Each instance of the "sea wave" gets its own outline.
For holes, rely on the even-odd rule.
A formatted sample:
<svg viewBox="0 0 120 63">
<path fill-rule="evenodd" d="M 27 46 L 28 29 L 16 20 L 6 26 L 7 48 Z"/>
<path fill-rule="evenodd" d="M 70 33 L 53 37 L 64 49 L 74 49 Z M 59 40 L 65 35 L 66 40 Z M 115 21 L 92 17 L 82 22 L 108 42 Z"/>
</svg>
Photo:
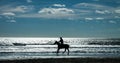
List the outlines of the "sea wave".
<svg viewBox="0 0 120 63">
<path fill-rule="evenodd" d="M 0 38 L 0 46 L 14 46 L 14 43 L 24 44 L 29 45 L 52 45 L 54 42 L 60 40 L 57 38 Z M 64 42 L 67 44 L 72 45 L 120 45 L 120 39 L 119 38 L 113 39 L 97 39 L 99 38 L 95 39 L 97 38 L 92 39 L 88 38 L 90 39 L 86 38 L 88 39 L 83 38 L 85 39 L 81 38 L 64 38 Z"/>
</svg>

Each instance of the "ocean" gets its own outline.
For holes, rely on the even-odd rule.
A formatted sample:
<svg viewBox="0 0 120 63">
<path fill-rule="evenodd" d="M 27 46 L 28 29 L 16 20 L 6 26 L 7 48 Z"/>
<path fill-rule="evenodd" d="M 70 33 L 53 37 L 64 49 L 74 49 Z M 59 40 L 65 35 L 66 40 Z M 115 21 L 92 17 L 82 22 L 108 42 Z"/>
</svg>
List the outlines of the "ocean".
<svg viewBox="0 0 120 63">
<path fill-rule="evenodd" d="M 104 57 L 111 58 L 116 57 L 114 58 L 120 57 L 120 38 L 63 38 L 65 44 L 69 44 L 70 46 L 70 54 L 69 56 L 67 55 L 67 51 L 63 54 L 64 49 L 60 49 L 60 51 L 59 56 L 56 56 L 57 45 L 54 45 L 55 40 L 56 41 L 59 41 L 59 38 L 45 38 L 37 37 L 39 38 L 33 37 L 35 38 L 18 37 L 0 37 L 0 60 L 9 59 L 18 59 L 35 58 L 53 58 L 66 57 Z M 15 43 L 19 44 L 17 45 L 13 44 Z M 26 44 L 24 45 L 18 45 L 20 44 Z"/>
</svg>

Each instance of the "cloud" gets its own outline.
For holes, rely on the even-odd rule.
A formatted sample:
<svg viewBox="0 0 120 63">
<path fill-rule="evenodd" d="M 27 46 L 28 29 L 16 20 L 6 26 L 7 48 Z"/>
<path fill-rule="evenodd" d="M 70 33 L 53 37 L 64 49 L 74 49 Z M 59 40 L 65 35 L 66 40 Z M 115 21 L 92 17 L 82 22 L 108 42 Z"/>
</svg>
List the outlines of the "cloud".
<svg viewBox="0 0 120 63">
<path fill-rule="evenodd" d="M 75 12 L 71 9 L 65 8 L 45 8 L 41 9 L 38 13 L 43 14 L 70 14 Z"/>
<path fill-rule="evenodd" d="M 8 5 L 2 5 L 4 6 L 0 6 L 1 7 L 0 12 L 0 16 L 1 14 L 2 18 L 10 22 L 15 22 L 14 19 L 15 19 L 17 15 L 23 14 L 32 10 L 33 8 L 30 6 L 26 6 L 22 5 L 18 6 Z"/>
<path fill-rule="evenodd" d="M 105 18 L 99 17 L 97 17 L 96 20 L 103 20 Z"/>
<path fill-rule="evenodd" d="M 9 12 L 5 12 L 7 13 L 3 13 L 0 15 L 9 16 L 15 16 L 15 13 Z"/>
<path fill-rule="evenodd" d="M 109 23 L 116 24 L 116 21 L 114 21 L 110 20 Z"/>
<path fill-rule="evenodd" d="M 27 13 L 33 10 L 35 8 L 33 6 L 29 5 L 28 6 L 22 5 L 17 6 L 9 5 L 2 5 L 4 6 L 0 6 L 0 16 L 2 16 L 2 19 L 5 19 L 5 21 L 10 22 L 17 22 L 15 20 L 16 16 L 20 16 L 19 15 Z"/>
<path fill-rule="evenodd" d="M 1 14 L 1 15 L 5 17 L 1 17 L 4 18 L 6 20 L 8 21 L 6 22 L 15 22 L 14 18 L 15 19 L 16 14 L 11 12 L 5 12 L 7 13 L 3 12 L 5 13 Z M 13 20 L 14 20 L 14 21 L 13 21 Z"/>
<path fill-rule="evenodd" d="M 95 9 L 93 10 L 98 9 L 107 9 L 111 7 L 103 5 L 102 5 L 90 3 L 79 3 L 75 5 L 74 6 L 74 7 L 84 9 Z"/>
<path fill-rule="evenodd" d="M 62 4 L 53 4 L 53 6 L 58 7 L 66 7 L 66 5 Z"/>
<path fill-rule="evenodd" d="M 8 5 L 3 5 L 5 6 L 0 6 L 0 13 L 8 12 L 19 13 L 23 13 L 31 11 L 34 9 L 34 6 L 28 5 L 29 6 L 22 5 L 18 6 Z"/>
<path fill-rule="evenodd" d="M 22 13 L 26 12 L 27 7 L 25 6 L 18 6 L 15 8 L 13 8 L 8 11 L 15 12 L 22 12 Z"/>
<path fill-rule="evenodd" d="M 111 12 L 107 10 L 99 11 L 101 10 L 99 10 L 94 11 L 99 14 L 106 14 Z"/>
<path fill-rule="evenodd" d="M 60 18 L 65 19 L 72 18 L 74 15 L 74 11 L 72 9 L 64 8 L 45 8 L 41 9 L 38 13 L 42 16 L 40 17 L 49 18 L 62 19 Z"/>
<path fill-rule="evenodd" d="M 15 23 L 17 21 L 13 20 L 7 20 L 7 22 Z"/>
<path fill-rule="evenodd" d="M 120 18 L 120 16 L 115 16 L 115 18 Z"/>
<path fill-rule="evenodd" d="M 93 20 L 93 18 L 88 18 L 90 17 L 86 18 L 84 19 L 86 20 Z"/>
<path fill-rule="evenodd" d="M 42 18 L 55 19 L 72 19 L 75 15 L 74 14 L 74 10 L 66 8 L 44 8 L 42 9 L 41 9 L 37 12 L 39 13 L 33 14 L 26 14 L 18 16 L 16 17 L 29 17 L 38 18 Z"/>
<path fill-rule="evenodd" d="M 120 13 L 120 9 L 116 9 L 115 12 L 116 13 Z"/>
<path fill-rule="evenodd" d="M 11 8 L 7 11 L 11 12 L 9 11 L 14 12 L 19 12 L 23 13 L 33 10 L 33 6 L 28 6 L 20 5 L 22 6 L 18 6 L 14 8 Z"/>
<path fill-rule="evenodd" d="M 120 13 L 119 6 L 116 7 L 110 6 L 109 5 L 95 4 L 94 3 L 78 3 L 78 4 L 73 5 L 74 8 L 77 9 L 77 12 L 75 11 L 75 13 L 77 13 L 78 16 L 80 17 L 83 17 L 86 18 L 86 17 L 91 17 L 91 18 L 94 18 L 95 20 L 102 20 L 102 21 L 111 19 L 113 20 L 116 19 L 116 18 L 119 19 L 119 17 L 120 15 L 119 14 Z M 88 12 L 85 12 L 83 11 L 81 12 L 81 10 L 84 10 Z M 87 18 L 87 20 L 91 20 Z M 116 16 L 118 16 L 116 17 Z M 79 15 L 78 14 L 79 14 Z M 92 20 L 92 19 L 91 19 Z"/>
</svg>

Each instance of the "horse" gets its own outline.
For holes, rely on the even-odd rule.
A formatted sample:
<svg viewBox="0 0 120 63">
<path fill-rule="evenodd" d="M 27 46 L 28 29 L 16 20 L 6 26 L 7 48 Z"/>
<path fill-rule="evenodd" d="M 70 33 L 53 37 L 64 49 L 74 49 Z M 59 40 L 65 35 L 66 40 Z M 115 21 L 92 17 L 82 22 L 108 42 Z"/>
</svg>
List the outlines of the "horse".
<svg viewBox="0 0 120 63">
<path fill-rule="evenodd" d="M 59 50 L 64 48 L 65 50 L 63 53 L 67 52 L 65 51 L 68 50 L 67 56 L 68 54 L 69 56 L 69 45 L 67 44 L 60 44 L 60 42 L 55 41 L 55 43 L 53 43 L 58 45 L 57 52 L 57 56 L 59 52 Z"/>
</svg>

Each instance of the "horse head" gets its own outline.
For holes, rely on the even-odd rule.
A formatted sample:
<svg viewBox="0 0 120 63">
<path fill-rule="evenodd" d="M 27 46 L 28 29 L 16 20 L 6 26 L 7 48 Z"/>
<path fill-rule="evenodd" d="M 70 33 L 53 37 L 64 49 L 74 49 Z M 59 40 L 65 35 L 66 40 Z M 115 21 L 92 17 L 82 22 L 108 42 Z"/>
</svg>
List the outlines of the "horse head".
<svg viewBox="0 0 120 63">
<path fill-rule="evenodd" d="M 58 46 L 59 42 L 57 41 L 56 40 L 54 44 L 57 44 Z"/>
</svg>

